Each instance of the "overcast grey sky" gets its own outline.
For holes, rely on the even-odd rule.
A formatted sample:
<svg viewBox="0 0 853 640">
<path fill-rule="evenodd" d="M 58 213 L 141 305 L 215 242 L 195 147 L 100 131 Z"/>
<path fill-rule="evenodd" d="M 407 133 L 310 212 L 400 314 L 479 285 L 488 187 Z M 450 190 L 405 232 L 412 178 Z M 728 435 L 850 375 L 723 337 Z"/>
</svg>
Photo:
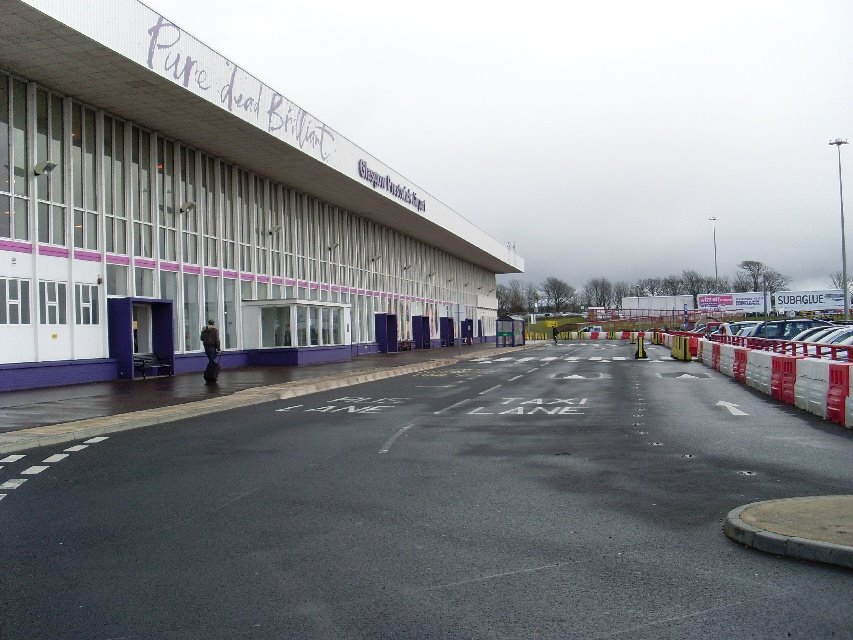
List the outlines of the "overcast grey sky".
<svg viewBox="0 0 853 640">
<path fill-rule="evenodd" d="M 732 276 L 739 260 L 760 260 L 792 278 L 795 288 L 823 288 L 842 266 L 837 156 L 829 141 L 839 137 L 851 140 L 842 152 L 850 228 L 853 222 L 853 1 L 577 2 L 435 0 L 431 2 L 292 0 L 281 2 L 202 0 L 147 0 L 150 6 L 363 148 L 502 242 L 514 242 L 528 269 L 519 279 L 537 282 L 552 274 L 579 288 L 592 276 L 629 281 L 693 269 L 710 276 L 715 272 L 710 216 L 716 216 L 719 276 Z"/>
</svg>

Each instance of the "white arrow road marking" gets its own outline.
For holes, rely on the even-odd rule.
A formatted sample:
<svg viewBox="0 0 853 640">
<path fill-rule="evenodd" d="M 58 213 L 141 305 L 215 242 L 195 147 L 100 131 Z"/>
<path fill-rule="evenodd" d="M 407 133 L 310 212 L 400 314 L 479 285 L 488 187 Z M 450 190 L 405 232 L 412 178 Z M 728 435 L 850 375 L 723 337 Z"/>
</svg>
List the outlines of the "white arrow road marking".
<svg viewBox="0 0 853 640">
<path fill-rule="evenodd" d="M 686 373 L 676 377 L 675 379 L 700 379 L 698 376 L 694 376 Z"/>
<path fill-rule="evenodd" d="M 274 410 L 277 412 L 287 412 L 293 409 L 295 409 L 303 406 L 305 405 L 300 404 L 283 408 Z"/>
<path fill-rule="evenodd" d="M 715 406 L 722 406 L 729 410 L 730 414 L 736 416 L 745 416 L 750 415 L 737 408 L 739 405 L 730 402 L 718 401 Z"/>
</svg>

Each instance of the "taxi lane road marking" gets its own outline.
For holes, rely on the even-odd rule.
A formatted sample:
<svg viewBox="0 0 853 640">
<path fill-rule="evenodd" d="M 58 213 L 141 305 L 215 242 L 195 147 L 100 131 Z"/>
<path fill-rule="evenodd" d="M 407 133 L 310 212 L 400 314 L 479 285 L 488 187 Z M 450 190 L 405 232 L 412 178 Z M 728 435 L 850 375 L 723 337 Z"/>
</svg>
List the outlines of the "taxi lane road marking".
<svg viewBox="0 0 853 640">
<path fill-rule="evenodd" d="M 380 454 L 384 454 L 388 452 L 395 441 L 404 433 L 411 428 L 415 426 L 414 424 L 410 424 L 405 426 L 400 429 L 393 435 L 388 439 L 379 451 Z"/>
<path fill-rule="evenodd" d="M 435 412 L 434 415 L 440 415 L 449 410 L 459 406 L 468 402 L 470 402 L 470 399 L 464 399 L 445 408 Z"/>
</svg>

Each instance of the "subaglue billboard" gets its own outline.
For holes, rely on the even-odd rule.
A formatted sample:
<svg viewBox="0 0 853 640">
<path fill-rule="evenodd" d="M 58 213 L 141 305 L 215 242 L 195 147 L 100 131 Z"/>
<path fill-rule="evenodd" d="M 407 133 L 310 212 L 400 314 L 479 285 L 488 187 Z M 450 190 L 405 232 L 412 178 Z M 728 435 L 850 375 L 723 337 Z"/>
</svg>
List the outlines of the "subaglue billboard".
<svg viewBox="0 0 853 640">
<path fill-rule="evenodd" d="M 775 298 L 777 311 L 781 312 L 794 311 L 812 311 L 839 310 L 844 308 L 844 297 L 841 289 L 836 290 L 800 291 L 785 291 L 776 293 Z"/>
</svg>

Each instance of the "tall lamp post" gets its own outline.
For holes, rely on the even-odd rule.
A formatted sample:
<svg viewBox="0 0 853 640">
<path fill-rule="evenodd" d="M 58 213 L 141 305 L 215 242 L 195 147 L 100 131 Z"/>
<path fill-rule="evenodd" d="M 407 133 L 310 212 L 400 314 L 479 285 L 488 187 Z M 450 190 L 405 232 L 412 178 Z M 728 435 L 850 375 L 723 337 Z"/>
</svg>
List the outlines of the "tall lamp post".
<svg viewBox="0 0 853 640">
<path fill-rule="evenodd" d="M 841 145 L 848 144 L 847 141 L 838 138 L 828 143 L 837 147 L 838 159 L 839 184 L 841 223 L 842 259 L 842 280 L 844 300 L 844 317 L 845 321 L 849 320 L 849 299 L 850 295 L 848 289 L 846 250 L 844 213 L 843 204 L 843 195 L 842 172 L 840 149 Z"/>
<path fill-rule="evenodd" d="M 717 217 L 710 217 L 708 220 L 712 222 L 713 234 L 714 259 L 715 271 L 715 289 L 719 289 L 718 269 L 717 262 L 717 255 L 716 232 L 716 223 L 718 219 Z M 715 291 L 716 294 L 719 291 Z"/>
</svg>

